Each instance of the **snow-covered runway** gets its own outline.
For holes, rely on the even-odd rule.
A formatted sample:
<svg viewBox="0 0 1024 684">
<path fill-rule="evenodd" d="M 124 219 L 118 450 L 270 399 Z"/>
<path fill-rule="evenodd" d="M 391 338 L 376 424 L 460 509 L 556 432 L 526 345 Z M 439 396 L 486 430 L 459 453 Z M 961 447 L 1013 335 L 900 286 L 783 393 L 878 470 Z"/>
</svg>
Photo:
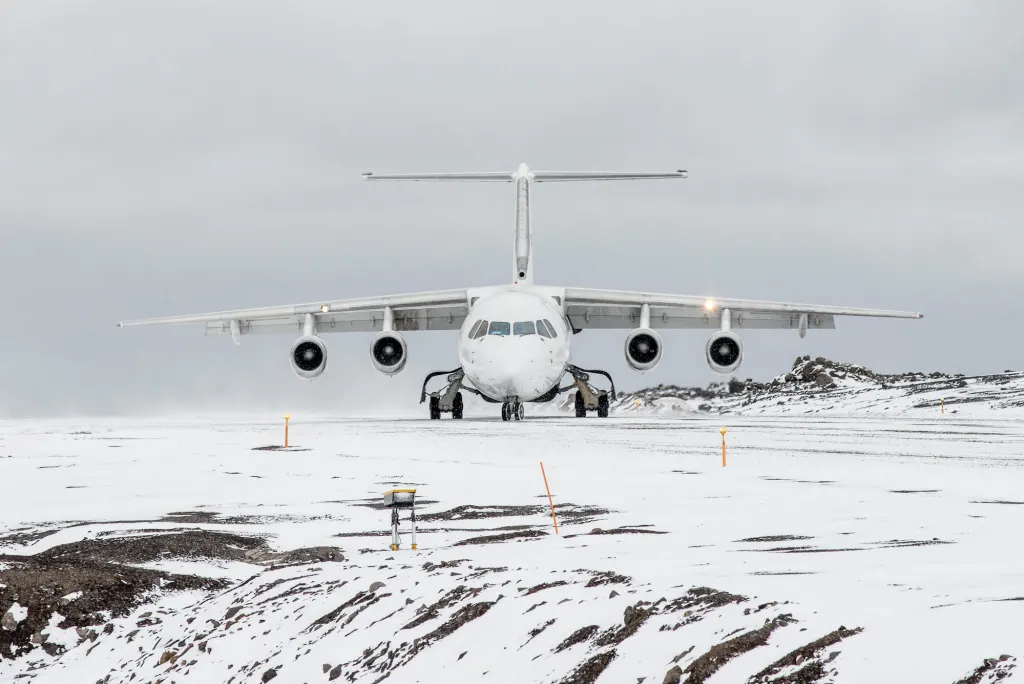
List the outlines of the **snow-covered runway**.
<svg viewBox="0 0 1024 684">
<path fill-rule="evenodd" d="M 530 418 L 521 424 L 485 419 L 461 421 L 292 419 L 292 451 L 257 450 L 280 442 L 282 426 L 273 418 L 0 424 L 0 554 L 105 554 L 109 544 L 134 532 L 153 536 L 158 547 L 172 530 L 265 536 L 271 552 L 337 546 L 346 560 L 320 563 L 262 562 L 238 549 L 211 554 L 189 553 L 189 545 L 134 550 L 128 557 L 111 559 L 165 572 L 221 578 L 227 581 L 219 588 L 172 592 L 174 581 L 147 594 L 155 599 L 118 617 L 85 610 L 75 623 L 82 630 L 51 628 L 35 640 L 68 648 L 55 658 L 32 644 L 27 632 L 0 629 L 0 681 L 28 672 L 39 682 L 145 681 L 745 682 L 752 681 L 952 682 L 983 668 L 985 658 L 1024 657 L 1024 422 L 946 417 L 894 420 L 789 416 L 784 418 Z M 414 486 L 421 500 L 419 550 L 389 551 L 389 513 L 374 506 L 394 486 Z M 559 519 L 560 535 L 554 535 L 539 463 L 543 460 Z M 1017 673 L 1013 658 L 994 662 L 982 674 Z M 0 618 L 15 602 L 0 573 Z M 722 468 L 719 429 L 727 426 L 728 467 Z M 0 557 L 7 575 L 20 567 L 17 559 Z M 794 652 L 829 634 L 822 647 Z"/>
</svg>

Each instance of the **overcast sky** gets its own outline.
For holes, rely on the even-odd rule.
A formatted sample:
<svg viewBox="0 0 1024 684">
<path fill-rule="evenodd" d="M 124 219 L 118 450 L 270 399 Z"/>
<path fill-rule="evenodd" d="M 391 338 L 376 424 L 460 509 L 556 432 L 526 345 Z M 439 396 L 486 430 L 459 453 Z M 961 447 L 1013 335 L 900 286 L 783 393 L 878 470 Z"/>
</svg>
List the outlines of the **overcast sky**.
<svg viewBox="0 0 1024 684">
<path fill-rule="evenodd" d="M 356 3 L 304 1 L 17 0 L 0 5 L 0 294 L 5 310 L 0 338 L 0 416 L 205 410 L 210 409 L 339 410 L 415 405 L 424 372 L 455 366 L 455 332 L 413 333 L 408 369 L 393 379 L 371 370 L 367 334 L 330 336 L 330 369 L 312 384 L 294 377 L 287 361 L 288 337 L 204 338 L 202 326 L 118 331 L 116 321 L 132 318 L 507 282 L 513 231 L 513 190 L 507 185 L 368 184 L 361 171 L 513 170 L 521 160 L 540 170 L 690 170 L 685 182 L 540 185 L 532 195 L 538 283 L 916 310 L 923 321 L 838 320 L 834 332 L 748 332 L 741 377 L 771 378 L 802 354 L 825 355 L 889 372 L 912 370 L 976 373 L 1022 367 L 1024 268 L 1024 4 L 1012 2 L 674 2 Z M 577 363 L 609 369 L 625 389 L 656 383 L 705 384 L 716 378 L 703 359 L 704 331 L 668 331 L 662 366 L 644 376 L 628 370 L 622 355 L 623 332 L 586 332 L 574 338 Z"/>
</svg>

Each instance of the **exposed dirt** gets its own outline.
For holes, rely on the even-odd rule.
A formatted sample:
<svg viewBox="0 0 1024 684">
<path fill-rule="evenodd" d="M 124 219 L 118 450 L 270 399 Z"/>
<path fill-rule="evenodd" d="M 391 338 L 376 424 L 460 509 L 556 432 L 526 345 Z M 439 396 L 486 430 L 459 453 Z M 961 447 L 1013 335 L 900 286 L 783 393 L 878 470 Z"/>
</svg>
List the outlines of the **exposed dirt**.
<svg viewBox="0 0 1024 684">
<path fill-rule="evenodd" d="M 60 528 L 52 529 L 28 531 L 34 528 L 20 528 L 0 537 L 0 546 L 17 545 L 28 545 L 54 534 L 60 530 Z"/>
<path fill-rule="evenodd" d="M 980 684 L 986 680 L 991 682 L 1009 678 L 1016 665 L 1016 658 L 1005 654 L 997 658 L 989 658 L 985 659 L 982 665 L 977 668 L 970 674 L 964 678 L 957 681 L 953 684 Z"/>
<path fill-rule="evenodd" d="M 774 535 L 772 536 L 768 536 L 754 537 L 737 540 L 737 542 L 753 543 L 772 542 L 795 541 L 812 539 L 814 537 L 795 535 Z"/>
<path fill-rule="evenodd" d="M 468 598 L 476 597 L 482 590 L 482 588 L 469 588 L 465 585 L 460 585 L 448 592 L 440 599 L 429 607 L 423 606 L 418 612 L 418 616 L 400 629 L 404 630 L 414 628 L 430 620 L 438 618 L 441 610 L 448 608 Z"/>
<path fill-rule="evenodd" d="M 267 548 L 264 538 L 203 530 L 186 530 L 180 532 L 100 539 L 89 539 L 53 547 L 36 555 L 35 558 L 73 563 L 87 560 L 118 563 L 144 563 L 169 558 L 205 558 L 245 561 L 248 553 Z"/>
<path fill-rule="evenodd" d="M 609 571 L 599 572 L 583 570 L 578 572 L 588 572 L 594 575 L 592 578 L 585 586 L 588 588 L 612 584 L 627 584 L 631 581 L 630 577 Z"/>
<path fill-rule="evenodd" d="M 418 521 L 426 523 L 440 521 L 463 520 L 473 520 L 504 517 L 526 517 L 542 513 L 546 510 L 540 505 L 512 506 L 492 506 L 461 505 L 446 511 L 422 514 L 418 517 Z"/>
<path fill-rule="evenodd" d="M 610 646 L 617 646 L 637 632 L 652 614 L 650 603 L 642 602 L 633 606 L 629 606 L 625 609 L 623 619 L 623 626 L 606 631 L 596 639 L 595 645 L 599 647 Z"/>
<path fill-rule="evenodd" d="M 618 655 L 614 649 L 594 656 L 583 663 L 565 678 L 559 684 L 593 684 L 613 660 Z"/>
<path fill-rule="evenodd" d="M 484 544 L 497 543 L 514 540 L 527 540 L 547 536 L 548 532 L 539 530 L 524 530 L 526 531 L 513 532 L 469 538 L 455 543 L 454 546 L 478 545 Z"/>
<path fill-rule="evenodd" d="M 556 618 L 552 618 L 545 623 L 530 631 L 529 633 L 529 637 L 520 649 L 542 633 L 549 627 L 556 622 Z"/>
<path fill-rule="evenodd" d="M 609 529 L 595 528 L 588 533 L 564 535 L 566 539 L 579 536 L 598 535 L 640 534 L 651 534 L 653 535 L 668 534 L 668 532 L 644 528 L 636 526 L 628 526 Z"/>
<path fill-rule="evenodd" d="M 7 614 L 15 602 L 27 610 L 27 617 L 16 625 L 14 630 L 0 629 L 0 658 L 22 656 L 40 645 L 49 655 L 57 655 L 64 648 L 47 642 L 40 632 L 48 625 L 53 612 L 58 613 L 65 618 L 57 625 L 61 628 L 77 627 L 86 628 L 79 636 L 95 639 L 97 631 L 87 629 L 104 624 L 108 618 L 102 612 L 108 611 L 111 617 L 121 617 L 129 613 L 153 590 L 220 589 L 227 585 L 223 581 L 125 566 L 86 557 L 58 558 L 46 557 L 41 554 L 34 557 L 4 557 L 10 567 L 0 572 L 0 615 Z M 70 600 L 63 597 L 74 596 L 80 592 L 80 596 Z"/>
<path fill-rule="evenodd" d="M 820 680 L 826 673 L 824 666 L 830 662 L 839 652 L 832 652 L 827 660 L 822 661 L 821 656 L 825 649 L 861 632 L 862 627 L 849 630 L 842 626 L 820 638 L 790 652 L 749 679 L 750 684 L 811 684 Z M 780 678 L 779 673 L 785 669 L 802 665 L 800 669 Z"/>
<path fill-rule="evenodd" d="M 682 671 L 689 674 L 687 684 L 702 684 L 723 666 L 732 659 L 767 643 L 769 637 L 774 630 L 793 622 L 791 616 L 784 614 L 769 621 L 761 628 L 746 633 L 724 642 L 713 647 L 696 659 Z"/>
<path fill-rule="evenodd" d="M 524 592 L 521 596 L 528 596 L 547 589 L 559 586 L 563 586 L 568 584 L 568 582 L 563 580 L 536 585 L 532 587 L 519 590 Z"/>
<path fill-rule="evenodd" d="M 415 656 L 419 651 L 448 636 L 466 624 L 484 615 L 497 601 L 468 604 L 459 609 L 451 618 L 436 629 L 423 637 L 415 641 L 413 647 L 409 652 L 409 659 Z"/>
<path fill-rule="evenodd" d="M 559 653 L 566 650 L 571 647 L 584 642 L 592 638 L 600 629 L 598 625 L 590 625 L 581 628 L 572 633 L 565 639 L 554 649 L 553 653 Z"/>
</svg>

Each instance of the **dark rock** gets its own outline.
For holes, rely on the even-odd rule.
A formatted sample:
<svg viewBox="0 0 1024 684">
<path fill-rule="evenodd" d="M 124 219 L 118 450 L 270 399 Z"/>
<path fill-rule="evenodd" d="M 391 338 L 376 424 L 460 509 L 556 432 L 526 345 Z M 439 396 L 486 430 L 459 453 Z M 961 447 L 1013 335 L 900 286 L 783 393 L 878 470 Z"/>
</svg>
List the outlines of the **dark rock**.
<svg viewBox="0 0 1024 684">
<path fill-rule="evenodd" d="M 683 674 L 682 668 L 677 665 L 667 671 L 663 680 L 662 684 L 680 684 Z"/>
</svg>

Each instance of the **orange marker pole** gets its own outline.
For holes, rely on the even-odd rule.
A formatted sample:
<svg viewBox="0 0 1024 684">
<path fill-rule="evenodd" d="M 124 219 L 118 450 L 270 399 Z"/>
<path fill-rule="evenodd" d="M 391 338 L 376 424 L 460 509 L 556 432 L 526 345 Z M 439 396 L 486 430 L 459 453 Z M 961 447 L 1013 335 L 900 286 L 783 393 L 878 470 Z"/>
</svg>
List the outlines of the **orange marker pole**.
<svg viewBox="0 0 1024 684">
<path fill-rule="evenodd" d="M 285 422 L 284 443 L 284 448 L 288 448 L 289 444 L 289 425 L 290 415 L 284 415 Z"/>
<path fill-rule="evenodd" d="M 722 438 L 722 467 L 726 467 L 726 441 L 725 443 L 726 428 L 722 427 L 720 431 Z"/>
<path fill-rule="evenodd" d="M 559 534 L 556 515 L 554 510 L 553 503 L 544 467 L 542 462 L 539 463 L 542 471 L 542 476 L 543 476 L 552 516 L 554 529 L 556 535 Z"/>
<path fill-rule="evenodd" d="M 942 398 L 940 398 L 940 403 L 941 413 L 944 414 L 944 397 Z"/>
</svg>

